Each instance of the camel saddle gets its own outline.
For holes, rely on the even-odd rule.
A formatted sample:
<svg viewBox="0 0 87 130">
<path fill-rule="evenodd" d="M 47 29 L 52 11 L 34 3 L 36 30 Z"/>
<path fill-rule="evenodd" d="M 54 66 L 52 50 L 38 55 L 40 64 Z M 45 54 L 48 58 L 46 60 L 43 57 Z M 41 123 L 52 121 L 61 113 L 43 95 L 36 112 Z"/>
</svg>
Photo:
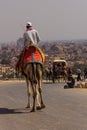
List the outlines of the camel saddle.
<svg viewBox="0 0 87 130">
<path fill-rule="evenodd" d="M 43 52 L 39 47 L 34 45 L 30 45 L 29 47 L 25 48 L 24 49 L 20 55 L 19 59 L 16 66 L 16 70 L 20 68 L 22 68 L 23 64 L 28 63 L 37 63 L 44 64 L 45 62 L 45 56 Z"/>
</svg>

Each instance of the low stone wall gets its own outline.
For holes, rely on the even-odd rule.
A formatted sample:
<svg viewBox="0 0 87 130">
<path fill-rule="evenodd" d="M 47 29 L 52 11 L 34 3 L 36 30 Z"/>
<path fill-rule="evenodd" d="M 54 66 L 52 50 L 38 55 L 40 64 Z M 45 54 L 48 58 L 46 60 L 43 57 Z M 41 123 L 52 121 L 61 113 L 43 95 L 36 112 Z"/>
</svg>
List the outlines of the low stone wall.
<svg viewBox="0 0 87 130">
<path fill-rule="evenodd" d="M 77 83 L 75 86 L 75 88 L 87 88 L 87 82 L 79 82 L 81 83 Z"/>
</svg>

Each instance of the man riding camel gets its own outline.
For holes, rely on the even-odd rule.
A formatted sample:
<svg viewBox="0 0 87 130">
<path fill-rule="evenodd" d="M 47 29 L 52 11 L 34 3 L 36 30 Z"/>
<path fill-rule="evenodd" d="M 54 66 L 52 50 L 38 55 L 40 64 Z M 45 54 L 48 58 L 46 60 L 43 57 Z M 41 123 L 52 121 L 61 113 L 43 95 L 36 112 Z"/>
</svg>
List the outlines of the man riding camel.
<svg viewBox="0 0 87 130">
<path fill-rule="evenodd" d="M 21 67 L 22 66 L 18 64 L 20 63 L 23 64 L 23 60 L 25 53 L 29 46 L 30 46 L 34 45 L 36 48 L 40 53 L 42 57 L 42 61 L 44 59 L 44 55 L 42 51 L 38 46 L 37 44 L 39 43 L 40 39 L 40 38 L 39 34 L 37 30 L 33 29 L 32 24 L 31 22 L 27 22 L 26 26 L 26 30 L 23 35 L 23 42 L 24 40 L 23 45 L 23 49 L 20 55 L 19 60 L 16 66 L 16 71 L 19 66 Z"/>
</svg>

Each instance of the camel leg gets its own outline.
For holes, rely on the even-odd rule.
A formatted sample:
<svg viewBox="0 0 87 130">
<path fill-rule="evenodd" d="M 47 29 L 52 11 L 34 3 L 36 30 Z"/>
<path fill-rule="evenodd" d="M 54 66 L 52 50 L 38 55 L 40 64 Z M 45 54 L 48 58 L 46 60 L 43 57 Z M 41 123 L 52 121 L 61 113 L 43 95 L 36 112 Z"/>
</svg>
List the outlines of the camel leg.
<svg viewBox="0 0 87 130">
<path fill-rule="evenodd" d="M 26 77 L 27 88 L 27 92 L 28 100 L 27 107 L 25 108 L 30 108 L 30 84 L 28 79 Z"/>
<path fill-rule="evenodd" d="M 36 101 L 36 105 L 38 110 L 41 109 L 41 105 L 39 99 L 39 95 L 40 97 L 39 92 L 37 87 L 36 90 L 36 94 L 37 92 Z"/>
<path fill-rule="evenodd" d="M 43 101 L 42 94 L 42 78 L 38 83 L 40 96 L 41 102 L 41 108 L 45 108 L 45 105 Z"/>
<path fill-rule="evenodd" d="M 32 85 L 33 97 L 33 104 L 31 112 L 35 112 L 36 110 L 36 100 L 37 94 L 36 87 L 36 83 L 33 87 L 33 83 Z"/>
</svg>

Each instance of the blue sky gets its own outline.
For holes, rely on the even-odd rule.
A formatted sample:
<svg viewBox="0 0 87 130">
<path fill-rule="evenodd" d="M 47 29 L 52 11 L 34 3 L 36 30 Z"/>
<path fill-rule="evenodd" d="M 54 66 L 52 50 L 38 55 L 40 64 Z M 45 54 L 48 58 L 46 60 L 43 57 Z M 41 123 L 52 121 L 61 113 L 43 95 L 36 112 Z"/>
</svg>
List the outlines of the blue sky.
<svg viewBox="0 0 87 130">
<path fill-rule="evenodd" d="M 39 33 L 42 40 L 63 40 L 82 39 L 87 39 L 87 0 L 0 0 L 0 42 L 4 42 L 15 41 L 21 37 L 22 37 L 25 30 L 26 23 L 27 21 L 31 21 L 33 25 L 33 28 L 37 29 Z"/>
</svg>

